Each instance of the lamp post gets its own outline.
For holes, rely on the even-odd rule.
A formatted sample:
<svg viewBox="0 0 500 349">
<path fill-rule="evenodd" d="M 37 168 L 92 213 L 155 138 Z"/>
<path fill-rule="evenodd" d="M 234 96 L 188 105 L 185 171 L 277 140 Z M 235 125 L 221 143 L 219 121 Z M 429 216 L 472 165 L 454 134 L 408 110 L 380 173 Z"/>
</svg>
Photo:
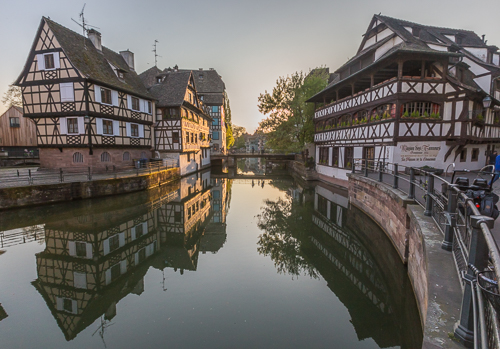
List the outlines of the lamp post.
<svg viewBox="0 0 500 349">
<path fill-rule="evenodd" d="M 84 118 L 84 124 L 85 124 L 87 128 L 87 132 L 89 148 L 89 155 L 93 155 L 92 143 L 91 138 L 91 124 L 90 117 L 87 115 L 85 115 Z"/>
<path fill-rule="evenodd" d="M 483 99 L 482 103 L 483 101 L 483 107 L 486 109 L 490 108 L 492 101 L 491 97 L 488 95 Z"/>
</svg>

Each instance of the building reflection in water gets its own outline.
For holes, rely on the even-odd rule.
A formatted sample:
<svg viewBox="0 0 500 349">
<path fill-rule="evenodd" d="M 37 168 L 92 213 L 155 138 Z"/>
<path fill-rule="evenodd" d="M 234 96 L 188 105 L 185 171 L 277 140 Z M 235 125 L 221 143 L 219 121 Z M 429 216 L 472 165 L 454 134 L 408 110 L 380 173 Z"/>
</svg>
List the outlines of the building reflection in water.
<svg viewBox="0 0 500 349">
<path fill-rule="evenodd" d="M 258 251 L 272 259 L 279 273 L 289 274 L 295 277 L 306 275 L 316 278 L 322 276 L 332 291 L 345 306 L 351 317 L 351 322 L 360 341 L 371 337 L 382 348 L 397 346 L 410 349 L 416 343 L 421 343 L 421 329 L 415 329 L 414 323 L 420 323 L 414 296 L 403 265 L 390 241 L 376 224 L 357 208 L 350 206 L 345 191 L 320 184 L 312 190 L 305 190 L 299 187 L 292 187 L 285 198 L 280 198 L 274 201 L 267 199 L 258 220 L 259 228 L 264 232 L 259 236 Z"/>
<path fill-rule="evenodd" d="M 225 219 L 230 198 L 228 179 L 210 180 L 210 171 L 182 178 L 179 185 L 165 193 L 158 193 L 141 202 L 120 200 L 114 202 L 121 207 L 89 207 L 85 213 L 65 212 L 64 218 L 44 224 L 45 250 L 36 255 L 37 278 L 32 284 L 43 297 L 67 340 L 71 340 L 97 319 L 101 318 L 100 334 L 116 314 L 116 304 L 130 293 L 140 295 L 144 290 L 144 277 L 151 266 L 158 269 L 171 268 L 182 273 L 186 270 L 196 270 L 199 252 L 218 252 L 226 240 Z M 5 312 L 0 307 L 0 320 Z"/>
</svg>

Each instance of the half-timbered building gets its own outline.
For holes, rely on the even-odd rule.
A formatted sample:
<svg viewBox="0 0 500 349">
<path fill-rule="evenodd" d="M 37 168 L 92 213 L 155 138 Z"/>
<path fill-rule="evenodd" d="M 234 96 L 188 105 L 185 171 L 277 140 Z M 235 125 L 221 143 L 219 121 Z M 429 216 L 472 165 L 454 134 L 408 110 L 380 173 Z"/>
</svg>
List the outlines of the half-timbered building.
<svg viewBox="0 0 500 349">
<path fill-rule="evenodd" d="M 24 68 L 15 84 L 22 88 L 24 116 L 32 119 L 36 124 L 37 140 L 40 151 L 41 167 L 48 168 L 74 166 L 104 167 L 110 165 L 120 166 L 131 165 L 134 159 L 151 158 L 154 101 L 135 71 L 134 64 L 134 54 L 128 50 L 117 53 L 103 46 L 101 42 L 101 34 L 94 30 L 89 30 L 86 37 L 76 33 L 45 17 L 41 22 Z"/>
<path fill-rule="evenodd" d="M 500 57 L 497 47 L 490 45 L 472 31 L 428 26 L 375 14 L 369 25 L 356 55 L 335 71 L 337 77 L 323 90 L 310 99 L 317 107 L 314 117 L 317 171 L 323 179 L 346 179 L 346 174 L 356 159 L 388 161 L 408 166 L 430 166 L 442 169 L 455 162 L 458 168 L 478 169 L 485 165 L 487 154 L 498 145 L 500 134 Z"/>
<path fill-rule="evenodd" d="M 203 103 L 199 100 L 193 75 L 191 71 L 180 71 L 176 68 L 162 71 L 155 67 L 143 72 L 140 76 L 144 84 L 156 101 L 156 118 L 154 126 L 155 133 L 154 140 L 155 157 L 165 159 L 174 159 L 178 162 L 181 176 L 189 174 L 210 166 L 210 124 L 212 120 L 207 114 L 204 109 Z"/>
</svg>

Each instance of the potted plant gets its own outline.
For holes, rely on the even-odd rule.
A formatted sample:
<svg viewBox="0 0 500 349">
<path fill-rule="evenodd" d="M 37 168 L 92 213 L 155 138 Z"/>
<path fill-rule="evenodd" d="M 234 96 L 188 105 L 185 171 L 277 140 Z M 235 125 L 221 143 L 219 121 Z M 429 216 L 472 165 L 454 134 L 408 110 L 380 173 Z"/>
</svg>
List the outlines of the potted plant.
<svg viewBox="0 0 500 349">
<path fill-rule="evenodd" d="M 408 110 L 407 112 L 406 110 L 403 114 L 403 118 L 408 118 L 409 116 Z"/>
<path fill-rule="evenodd" d="M 484 118 L 482 114 L 478 114 L 473 120 L 473 125 L 477 127 L 481 127 L 484 126 Z"/>
<path fill-rule="evenodd" d="M 348 162 L 347 164 L 347 168 L 350 168 L 348 169 L 352 168 L 352 166 L 351 162 Z"/>
</svg>

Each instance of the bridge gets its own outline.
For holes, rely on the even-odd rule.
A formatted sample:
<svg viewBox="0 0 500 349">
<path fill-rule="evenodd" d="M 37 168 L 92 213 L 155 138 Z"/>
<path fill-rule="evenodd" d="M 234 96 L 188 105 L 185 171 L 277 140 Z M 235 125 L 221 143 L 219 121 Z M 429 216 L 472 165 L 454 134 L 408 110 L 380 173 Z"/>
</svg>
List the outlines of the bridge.
<svg viewBox="0 0 500 349">
<path fill-rule="evenodd" d="M 225 161 L 228 166 L 232 167 L 236 166 L 237 159 L 255 158 L 259 158 L 269 160 L 279 161 L 294 160 L 295 158 L 295 154 L 284 154 L 264 153 L 264 154 L 255 152 L 257 153 L 241 153 L 221 155 L 211 155 L 211 162 L 221 162 L 221 165 Z"/>
</svg>

